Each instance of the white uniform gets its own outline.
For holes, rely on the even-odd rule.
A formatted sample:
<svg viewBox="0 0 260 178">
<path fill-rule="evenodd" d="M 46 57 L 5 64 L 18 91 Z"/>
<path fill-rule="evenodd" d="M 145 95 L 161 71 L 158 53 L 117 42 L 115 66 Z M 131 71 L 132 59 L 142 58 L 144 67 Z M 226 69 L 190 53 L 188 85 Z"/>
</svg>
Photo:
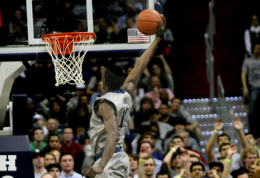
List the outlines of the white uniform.
<svg viewBox="0 0 260 178">
<path fill-rule="evenodd" d="M 123 147 L 123 142 L 126 132 L 126 127 L 128 127 L 128 120 L 132 105 L 132 100 L 130 95 L 124 90 L 113 92 L 108 92 L 100 97 L 97 97 L 92 108 L 92 114 L 90 122 L 90 129 L 91 133 L 90 136 L 90 140 L 94 155 L 96 155 L 104 151 L 104 149 L 106 142 L 107 135 L 102 117 L 98 116 L 98 107 L 102 102 L 106 102 L 110 104 L 115 110 L 118 123 L 118 132 L 119 140 L 117 144 L 118 149 Z M 128 178 L 129 170 L 129 160 L 128 156 L 125 152 L 121 151 L 113 154 L 113 155 L 104 169 L 103 173 L 95 177 L 97 178 Z M 94 167 L 98 166 L 100 159 L 99 159 L 94 163 Z"/>
</svg>

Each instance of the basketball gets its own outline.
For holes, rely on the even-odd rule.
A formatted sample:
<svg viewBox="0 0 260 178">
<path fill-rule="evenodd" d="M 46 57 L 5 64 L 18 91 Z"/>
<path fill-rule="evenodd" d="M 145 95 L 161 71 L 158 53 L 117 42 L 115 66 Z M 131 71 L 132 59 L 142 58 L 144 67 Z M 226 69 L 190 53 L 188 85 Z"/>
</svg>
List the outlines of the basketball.
<svg viewBox="0 0 260 178">
<path fill-rule="evenodd" d="M 144 10 L 138 15 L 136 23 L 137 27 L 141 33 L 145 34 L 146 35 L 152 35 L 156 33 L 158 28 L 159 22 L 160 18 L 161 20 L 161 15 L 155 10 L 149 9 L 145 9 L 147 10 Z"/>
</svg>

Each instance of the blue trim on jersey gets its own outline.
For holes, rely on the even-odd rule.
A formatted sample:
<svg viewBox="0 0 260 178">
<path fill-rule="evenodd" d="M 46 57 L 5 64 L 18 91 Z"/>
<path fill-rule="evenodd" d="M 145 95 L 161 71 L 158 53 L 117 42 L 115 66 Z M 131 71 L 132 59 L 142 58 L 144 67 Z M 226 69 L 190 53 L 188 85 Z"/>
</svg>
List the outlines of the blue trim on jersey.
<svg viewBox="0 0 260 178">
<path fill-rule="evenodd" d="M 124 94 L 125 92 L 125 90 L 123 89 L 119 90 L 113 91 L 108 91 L 113 93 Z M 102 94 L 100 95 L 97 96 L 100 97 L 104 95 L 105 94 Z"/>
</svg>

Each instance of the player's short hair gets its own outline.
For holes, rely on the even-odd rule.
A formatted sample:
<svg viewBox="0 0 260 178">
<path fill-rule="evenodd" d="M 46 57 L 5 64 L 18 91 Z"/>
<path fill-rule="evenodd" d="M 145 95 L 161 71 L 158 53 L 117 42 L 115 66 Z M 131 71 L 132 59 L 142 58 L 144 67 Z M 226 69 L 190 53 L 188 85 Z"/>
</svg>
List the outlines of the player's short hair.
<svg viewBox="0 0 260 178">
<path fill-rule="evenodd" d="M 218 135 L 217 139 L 217 143 L 219 143 L 219 138 L 222 137 L 227 137 L 230 142 L 230 136 L 228 134 L 224 133 L 220 134 L 222 135 Z"/>
<path fill-rule="evenodd" d="M 199 162 L 195 162 L 191 164 L 190 168 L 190 172 L 192 172 L 192 168 L 195 166 L 199 166 L 197 165 L 201 166 L 203 171 L 205 171 L 205 167 L 204 167 L 203 163 Z"/>
<path fill-rule="evenodd" d="M 223 146 L 226 146 L 231 144 L 229 143 L 224 143 L 220 145 L 219 150 L 221 152 Z"/>
<path fill-rule="evenodd" d="M 246 148 L 243 153 L 243 158 L 246 158 L 248 156 L 246 155 L 250 153 L 251 154 L 256 154 L 258 159 L 259 157 L 258 152 L 258 148 L 255 146 L 250 146 Z"/>
<path fill-rule="evenodd" d="M 155 166 L 156 166 L 154 158 L 152 156 L 148 156 L 142 159 L 147 160 L 152 159 L 153 161 Z"/>
<path fill-rule="evenodd" d="M 105 84 L 103 85 L 106 85 L 109 89 L 109 91 L 112 91 L 119 90 L 122 86 L 126 78 L 126 77 L 122 70 L 118 67 L 114 65 L 110 65 L 109 67 L 108 65 L 104 73 Z"/>
</svg>

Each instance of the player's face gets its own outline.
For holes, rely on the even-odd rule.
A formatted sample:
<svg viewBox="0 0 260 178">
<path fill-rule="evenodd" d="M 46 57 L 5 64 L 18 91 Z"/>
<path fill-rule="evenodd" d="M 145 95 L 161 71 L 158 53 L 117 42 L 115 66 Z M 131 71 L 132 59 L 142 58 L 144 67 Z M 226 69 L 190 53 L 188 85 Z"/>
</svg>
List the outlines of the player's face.
<svg viewBox="0 0 260 178">
<path fill-rule="evenodd" d="M 138 169 L 138 160 L 135 159 L 131 157 L 129 157 L 130 167 L 131 170 L 135 170 Z"/>
<path fill-rule="evenodd" d="M 246 167 L 249 168 L 252 166 L 257 158 L 257 154 L 247 153 L 247 155 L 245 159 L 244 160 Z"/>
<path fill-rule="evenodd" d="M 58 150 L 60 144 L 59 137 L 57 136 L 51 136 L 49 141 L 49 145 L 52 150 L 55 150 L 53 149 Z"/>
<path fill-rule="evenodd" d="M 74 169 L 74 160 L 72 156 L 70 155 L 65 155 L 61 158 L 61 162 L 60 164 L 62 168 L 62 170 L 66 171 L 70 171 Z"/>
<path fill-rule="evenodd" d="M 54 167 L 50 169 L 49 173 L 55 178 L 59 178 L 61 173 L 60 174 L 60 170 L 58 168 Z"/>
<path fill-rule="evenodd" d="M 53 156 L 51 155 L 45 155 L 44 164 L 44 165 L 46 168 L 49 164 L 54 163 L 55 163 L 55 160 Z"/>
<path fill-rule="evenodd" d="M 223 157 L 227 157 L 229 147 L 231 146 L 229 145 L 224 145 L 226 146 L 222 146 L 220 153 L 221 156 Z"/>
<path fill-rule="evenodd" d="M 249 176 L 251 178 L 259 178 L 260 176 L 260 158 L 257 158 L 252 166 L 251 165 Z"/>
<path fill-rule="evenodd" d="M 205 173 L 200 165 L 195 165 L 197 166 L 193 166 L 191 174 L 192 176 L 190 177 L 197 178 L 202 178 L 203 177 Z"/>
<path fill-rule="evenodd" d="M 221 136 L 220 138 L 219 136 L 218 142 L 218 146 L 222 145 L 224 143 L 230 143 L 230 142 L 227 136 Z"/>
<path fill-rule="evenodd" d="M 144 161 L 144 165 L 145 173 L 147 177 L 151 177 L 153 175 L 155 167 L 155 164 L 152 158 L 145 160 Z"/>
<path fill-rule="evenodd" d="M 177 111 L 181 105 L 181 100 L 177 99 L 174 99 L 171 104 L 171 107 L 172 109 Z"/>
<path fill-rule="evenodd" d="M 33 158 L 33 165 L 38 168 L 42 168 L 40 167 L 44 166 L 44 157 L 38 155 L 36 158 Z"/>
<path fill-rule="evenodd" d="M 249 134 L 247 135 L 246 136 L 246 137 L 251 147 L 252 146 L 256 146 L 256 142 L 258 142 L 254 139 L 253 135 Z"/>
<path fill-rule="evenodd" d="M 44 137 L 43 132 L 42 130 L 36 130 L 34 133 L 34 138 L 33 136 L 34 140 L 38 141 L 42 141 Z"/>
<path fill-rule="evenodd" d="M 65 130 L 64 128 L 63 137 L 64 141 L 68 141 L 66 142 L 72 141 L 73 136 L 73 132 L 72 129 L 68 128 L 66 128 Z"/>
</svg>

